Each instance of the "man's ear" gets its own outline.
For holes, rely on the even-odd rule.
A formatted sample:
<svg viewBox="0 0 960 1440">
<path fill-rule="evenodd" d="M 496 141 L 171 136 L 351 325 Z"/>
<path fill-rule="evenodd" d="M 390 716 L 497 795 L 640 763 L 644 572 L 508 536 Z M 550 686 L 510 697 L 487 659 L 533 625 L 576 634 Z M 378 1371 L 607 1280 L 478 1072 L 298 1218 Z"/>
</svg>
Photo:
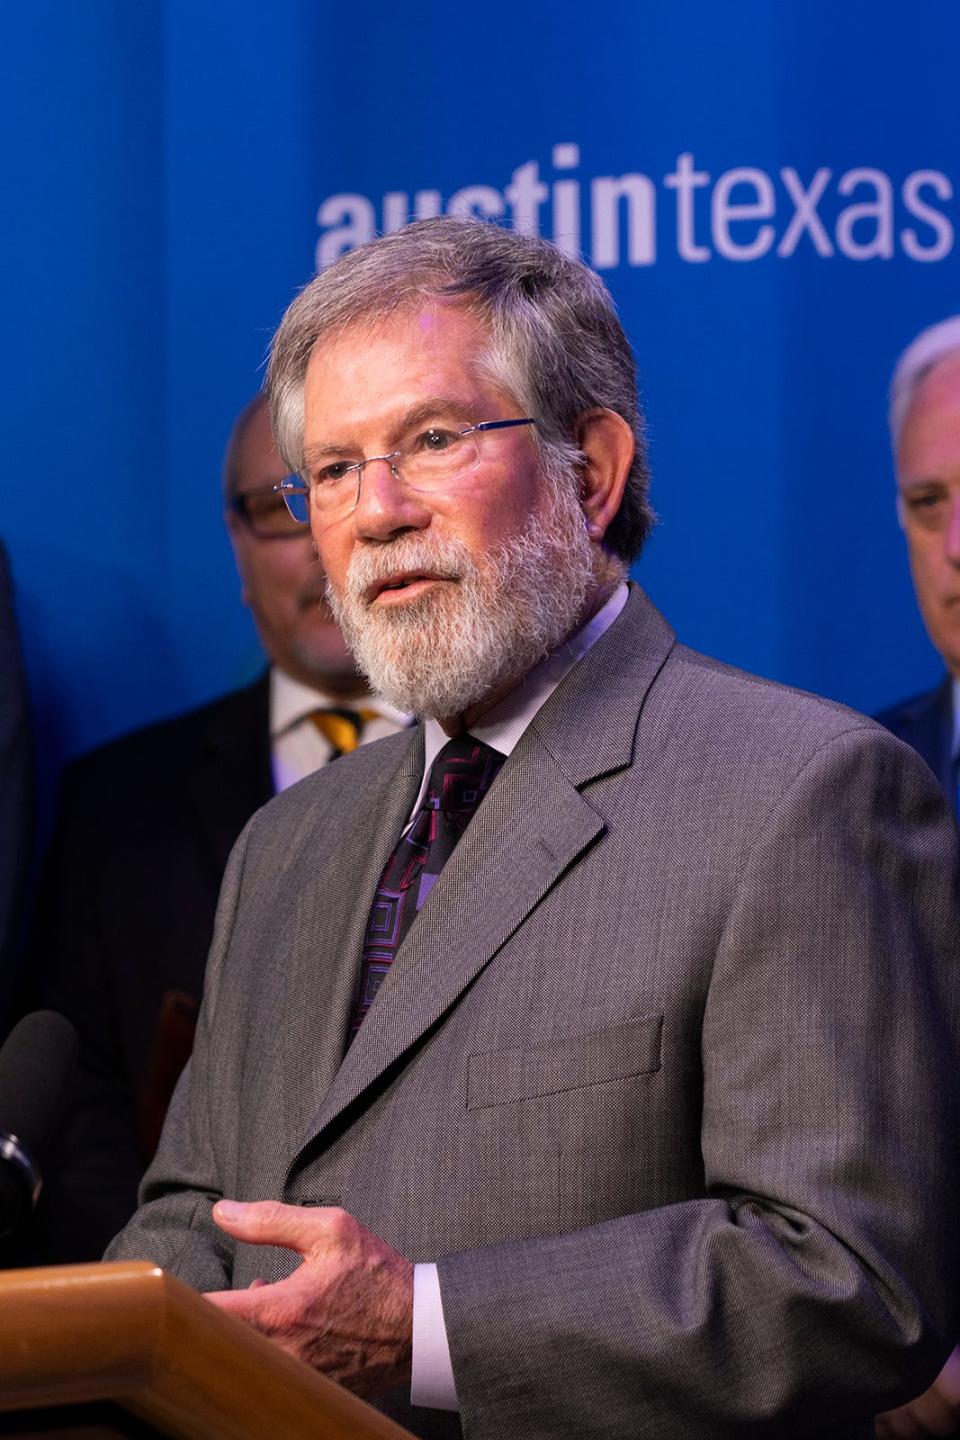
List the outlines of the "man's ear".
<svg viewBox="0 0 960 1440">
<path fill-rule="evenodd" d="M 603 540 L 608 528 L 619 509 L 635 452 L 635 437 L 628 423 L 616 412 L 604 408 L 584 413 L 577 421 L 576 442 L 585 458 L 581 468 L 581 505 L 590 539 L 599 542 Z"/>
</svg>

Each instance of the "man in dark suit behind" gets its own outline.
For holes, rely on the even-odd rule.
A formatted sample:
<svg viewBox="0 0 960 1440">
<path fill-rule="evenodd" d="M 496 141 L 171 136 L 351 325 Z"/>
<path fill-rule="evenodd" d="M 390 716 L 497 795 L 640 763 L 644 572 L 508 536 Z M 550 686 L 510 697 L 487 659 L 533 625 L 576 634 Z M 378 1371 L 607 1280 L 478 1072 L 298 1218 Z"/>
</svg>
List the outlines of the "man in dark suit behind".
<svg viewBox="0 0 960 1440">
<path fill-rule="evenodd" d="M 926 329 L 904 352 L 895 369 L 891 392 L 891 431 L 898 486 L 898 510 L 907 545 L 918 602 L 930 639 L 946 665 L 947 673 L 937 686 L 881 712 L 876 718 L 922 755 L 941 783 L 956 814 L 958 805 L 957 764 L 960 747 L 960 315 Z"/>
<path fill-rule="evenodd" d="M 98 1258 L 110 1238 L 134 1209 L 137 1183 L 156 1146 L 170 1094 L 190 1052 L 220 883 L 230 850 L 248 818 L 270 798 L 355 742 L 393 733 L 405 719 L 369 694 L 324 600 L 324 578 L 308 535 L 292 523 L 283 500 L 272 488 L 285 475 L 273 442 L 265 400 L 260 396 L 243 410 L 230 436 L 224 463 L 225 517 L 243 586 L 270 668 L 253 683 L 203 706 L 113 741 L 70 765 L 63 779 L 58 822 L 40 901 L 33 950 L 44 983 L 40 999 L 72 1018 L 81 1036 L 80 1070 L 38 1224 L 40 1256 L 55 1262 Z"/>
<path fill-rule="evenodd" d="M 294 301 L 273 344 L 269 386 L 292 512 L 310 524 L 344 631 L 376 689 L 426 717 L 417 728 L 362 748 L 271 801 L 246 827 L 227 867 L 193 1055 L 175 1095 L 138 1212 L 108 1254 L 162 1263 L 307 1362 L 370 1396 L 422 1436 L 538 1440 L 753 1440 L 868 1435 L 874 1414 L 924 1387 L 944 1362 L 954 1327 L 958 1097 L 950 1086 L 958 1045 L 957 834 L 933 778 L 910 749 L 863 716 L 739 673 L 686 649 L 627 573 L 649 527 L 642 427 L 631 350 L 600 278 L 541 239 L 450 217 L 420 222 L 342 256 Z"/>
</svg>

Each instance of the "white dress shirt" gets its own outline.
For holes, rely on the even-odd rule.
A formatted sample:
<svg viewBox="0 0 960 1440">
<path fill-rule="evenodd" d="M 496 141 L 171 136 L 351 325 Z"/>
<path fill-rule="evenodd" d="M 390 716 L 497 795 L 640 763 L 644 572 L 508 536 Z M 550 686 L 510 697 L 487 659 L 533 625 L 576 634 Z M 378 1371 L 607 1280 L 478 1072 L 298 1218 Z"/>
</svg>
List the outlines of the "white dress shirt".
<svg viewBox="0 0 960 1440">
<path fill-rule="evenodd" d="M 348 701 L 304 684 L 275 667 L 270 670 L 269 721 L 274 786 L 277 794 L 325 765 L 333 754 L 333 747 L 308 717 L 318 709 L 327 707 L 356 710 L 361 708 L 377 712 L 363 727 L 360 737 L 362 743 L 385 737 L 407 726 L 411 719 L 377 696 L 371 695 Z"/>
<path fill-rule="evenodd" d="M 469 727 L 469 734 L 509 757 L 531 720 L 572 668 L 619 616 L 628 598 L 627 584 L 621 583 L 603 607 L 589 621 L 534 668 L 518 686 Z M 434 1263 L 421 1263 L 414 1266 L 413 1333 L 411 1403 L 418 1406 L 457 1411 L 458 1405 L 444 1317 L 437 1268 Z M 425 720 L 425 768 L 420 790 L 411 814 L 411 823 L 425 793 L 431 765 L 449 738 L 435 719 Z"/>
</svg>

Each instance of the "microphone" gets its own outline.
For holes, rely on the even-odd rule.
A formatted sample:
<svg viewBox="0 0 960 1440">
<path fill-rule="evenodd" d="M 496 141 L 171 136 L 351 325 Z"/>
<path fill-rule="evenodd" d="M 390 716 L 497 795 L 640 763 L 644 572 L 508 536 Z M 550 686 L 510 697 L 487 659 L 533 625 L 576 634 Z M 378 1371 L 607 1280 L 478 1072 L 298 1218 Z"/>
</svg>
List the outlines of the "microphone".
<svg viewBox="0 0 960 1440">
<path fill-rule="evenodd" d="M 78 1040 L 73 1025 L 59 1013 L 47 1010 L 30 1013 L 15 1025 L 0 1050 L 0 1237 L 12 1231 L 35 1205 L 43 1185 L 37 1158 L 52 1130 L 76 1059 Z"/>
</svg>

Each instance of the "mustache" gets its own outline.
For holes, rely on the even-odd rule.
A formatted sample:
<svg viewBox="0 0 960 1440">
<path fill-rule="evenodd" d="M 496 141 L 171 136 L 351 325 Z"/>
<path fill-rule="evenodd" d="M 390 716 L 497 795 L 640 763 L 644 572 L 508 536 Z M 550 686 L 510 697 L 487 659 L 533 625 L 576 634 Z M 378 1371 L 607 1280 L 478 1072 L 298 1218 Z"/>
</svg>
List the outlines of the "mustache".
<svg viewBox="0 0 960 1440">
<path fill-rule="evenodd" d="M 426 570 L 442 579 L 459 580 L 476 568 L 468 547 L 462 542 L 452 539 L 428 539 L 424 536 L 408 534 L 386 544 L 355 552 L 349 563 L 344 589 L 344 596 L 356 602 L 363 602 L 370 588 L 385 580 L 400 570 Z"/>
</svg>

